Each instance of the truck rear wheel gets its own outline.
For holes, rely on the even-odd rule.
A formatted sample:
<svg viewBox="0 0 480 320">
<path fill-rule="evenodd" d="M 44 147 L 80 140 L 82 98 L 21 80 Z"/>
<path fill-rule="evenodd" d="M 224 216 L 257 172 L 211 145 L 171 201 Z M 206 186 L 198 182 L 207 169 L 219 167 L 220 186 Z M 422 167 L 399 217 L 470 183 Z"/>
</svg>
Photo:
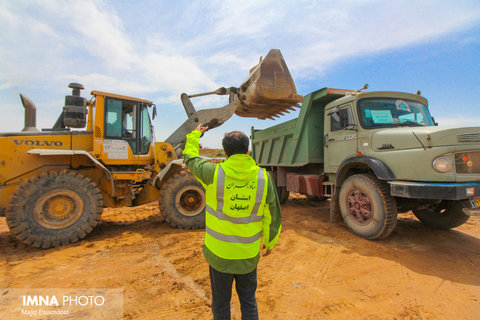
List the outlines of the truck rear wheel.
<svg viewBox="0 0 480 320">
<path fill-rule="evenodd" d="M 291 192 L 287 191 L 286 187 L 275 187 L 277 188 L 277 192 L 279 199 L 280 204 L 284 204 L 288 201 L 290 193 Z"/>
<path fill-rule="evenodd" d="M 165 183 L 160 192 L 159 207 L 167 222 L 173 226 L 185 229 L 197 229 L 205 226 L 205 206 L 206 202 L 205 191 L 203 187 L 198 181 L 192 173 L 182 170 L 172 176 Z"/>
<path fill-rule="evenodd" d="M 357 235 L 367 239 L 379 239 L 387 237 L 395 228 L 397 221 L 397 207 L 394 199 L 389 193 L 388 185 L 370 174 L 357 174 L 351 176 L 344 181 L 340 189 L 339 198 L 339 204 L 341 215 L 347 226 L 351 231 Z"/>
<path fill-rule="evenodd" d="M 55 247 L 75 242 L 83 238 L 94 229 L 100 220 L 103 205 L 103 201 L 100 191 L 91 179 L 69 170 L 44 172 L 27 180 L 11 195 L 6 212 L 6 221 L 11 231 L 18 239 L 31 246 L 46 248 Z"/>
<path fill-rule="evenodd" d="M 463 207 L 460 202 L 456 201 L 443 201 L 436 206 L 426 209 L 416 209 L 412 211 L 418 219 L 425 225 L 433 228 L 446 230 L 457 227 L 465 223 L 470 217 L 464 213 L 462 209 Z"/>
<path fill-rule="evenodd" d="M 323 197 L 315 196 L 308 194 L 306 194 L 307 199 L 310 201 L 323 201 L 327 199 L 327 197 Z"/>
</svg>

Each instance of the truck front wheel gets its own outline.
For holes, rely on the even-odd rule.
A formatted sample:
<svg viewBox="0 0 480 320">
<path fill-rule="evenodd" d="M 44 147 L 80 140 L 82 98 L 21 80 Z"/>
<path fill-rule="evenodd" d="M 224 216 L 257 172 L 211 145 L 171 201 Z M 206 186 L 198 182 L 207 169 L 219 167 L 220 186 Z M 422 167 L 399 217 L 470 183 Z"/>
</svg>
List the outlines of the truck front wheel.
<svg viewBox="0 0 480 320">
<path fill-rule="evenodd" d="M 389 193 L 388 185 L 370 174 L 357 174 L 351 176 L 345 180 L 340 189 L 339 198 L 339 204 L 341 215 L 347 226 L 351 231 L 357 235 L 367 239 L 379 239 L 387 237 L 395 228 L 397 221 L 397 209 L 395 200 Z"/>
<path fill-rule="evenodd" d="M 464 213 L 462 209 L 463 207 L 460 202 L 456 201 L 443 201 L 438 204 L 434 206 L 427 209 L 414 209 L 413 212 L 418 219 L 427 226 L 438 229 L 443 229 L 445 230 L 457 227 L 465 223 L 470 217 Z"/>
</svg>

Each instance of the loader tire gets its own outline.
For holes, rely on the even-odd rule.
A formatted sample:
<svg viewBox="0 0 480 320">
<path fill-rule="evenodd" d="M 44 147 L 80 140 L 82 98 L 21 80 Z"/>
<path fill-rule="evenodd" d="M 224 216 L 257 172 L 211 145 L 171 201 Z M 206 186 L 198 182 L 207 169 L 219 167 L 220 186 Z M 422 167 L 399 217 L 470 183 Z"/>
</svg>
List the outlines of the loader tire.
<svg viewBox="0 0 480 320">
<path fill-rule="evenodd" d="M 397 208 L 395 200 L 389 193 L 389 186 L 384 182 L 379 180 L 374 176 L 370 174 L 357 174 L 349 177 L 344 181 L 340 189 L 339 198 L 339 206 L 342 217 L 347 226 L 352 232 L 361 237 L 368 239 L 379 239 L 387 237 L 394 229 L 397 223 Z"/>
<path fill-rule="evenodd" d="M 6 212 L 6 221 L 12 233 L 21 241 L 31 246 L 45 248 L 55 247 L 75 242 L 85 237 L 99 223 L 103 205 L 103 198 L 95 183 L 89 178 L 70 170 L 61 170 L 42 173 L 25 181 L 10 197 Z"/>
<path fill-rule="evenodd" d="M 413 212 L 416 217 L 425 225 L 429 227 L 439 229 L 446 230 L 457 227 L 465 223 L 470 217 L 463 212 L 463 207 L 459 201 L 444 201 L 430 208 L 426 209 L 414 209 Z"/>
<path fill-rule="evenodd" d="M 206 200 L 205 191 L 203 187 L 193 174 L 185 170 L 181 170 L 170 177 L 165 183 L 160 192 L 159 203 L 159 207 L 167 222 L 174 227 L 186 229 L 198 229 L 205 226 L 205 208 Z"/>
</svg>

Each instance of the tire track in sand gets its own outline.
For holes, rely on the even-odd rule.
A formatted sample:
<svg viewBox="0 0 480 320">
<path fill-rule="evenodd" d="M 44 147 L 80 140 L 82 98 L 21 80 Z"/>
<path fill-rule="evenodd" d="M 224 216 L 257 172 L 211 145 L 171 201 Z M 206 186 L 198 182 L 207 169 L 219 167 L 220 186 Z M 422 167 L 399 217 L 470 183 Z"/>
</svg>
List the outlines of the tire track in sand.
<svg viewBox="0 0 480 320">
<path fill-rule="evenodd" d="M 167 275 L 175 279 L 180 282 L 198 297 L 202 300 L 209 306 L 211 306 L 210 301 L 206 296 L 205 292 L 191 277 L 187 275 L 183 275 L 177 271 L 176 267 L 162 254 L 159 245 L 155 243 L 149 243 L 154 252 L 150 256 L 152 262 L 152 266 L 161 268 Z"/>
</svg>

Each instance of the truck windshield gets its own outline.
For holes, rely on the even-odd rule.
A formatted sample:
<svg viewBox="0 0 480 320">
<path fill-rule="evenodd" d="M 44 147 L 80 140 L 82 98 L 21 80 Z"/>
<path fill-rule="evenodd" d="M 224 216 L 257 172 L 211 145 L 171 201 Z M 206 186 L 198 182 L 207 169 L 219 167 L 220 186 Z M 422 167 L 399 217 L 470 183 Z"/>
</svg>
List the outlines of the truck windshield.
<svg viewBox="0 0 480 320">
<path fill-rule="evenodd" d="M 358 108 L 360 121 L 363 127 L 367 129 L 391 127 L 412 126 L 432 126 L 434 125 L 430 115 L 426 107 L 421 103 L 416 101 L 393 98 L 366 98 L 358 101 Z"/>
</svg>

